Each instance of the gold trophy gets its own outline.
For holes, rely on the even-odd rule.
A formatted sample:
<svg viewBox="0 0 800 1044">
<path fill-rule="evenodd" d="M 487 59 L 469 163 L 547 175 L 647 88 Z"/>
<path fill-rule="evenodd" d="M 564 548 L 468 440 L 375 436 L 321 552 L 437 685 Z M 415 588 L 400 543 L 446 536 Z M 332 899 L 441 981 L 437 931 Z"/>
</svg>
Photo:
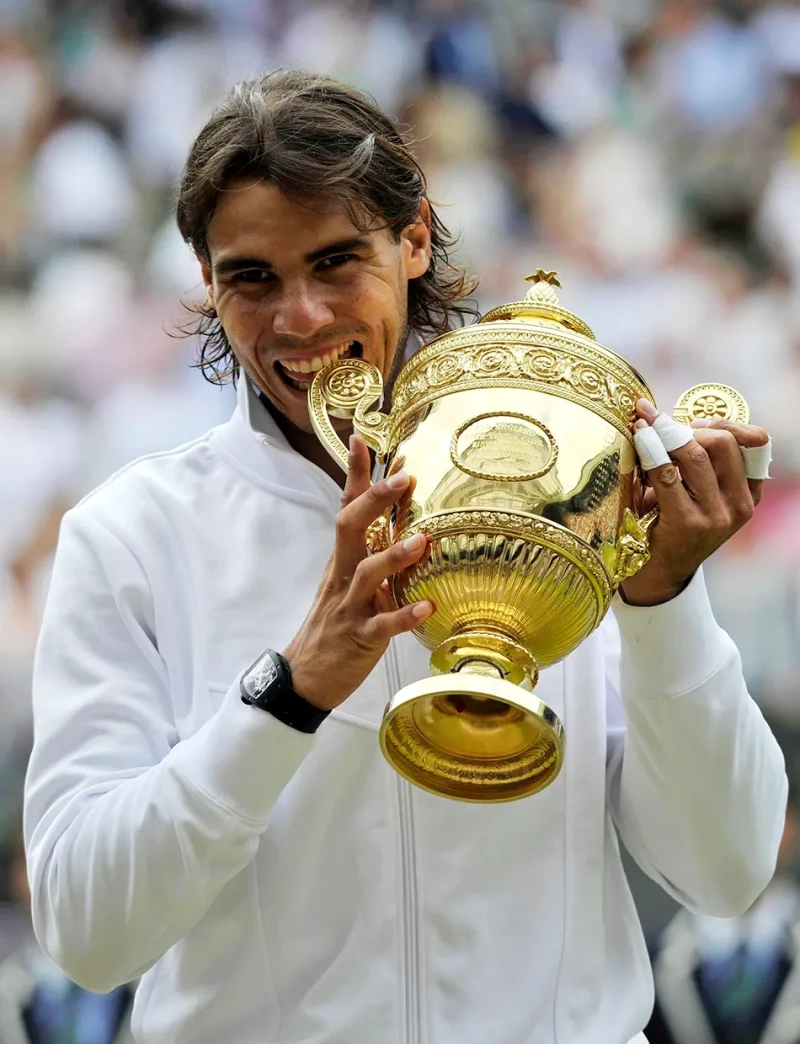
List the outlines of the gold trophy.
<svg viewBox="0 0 800 1044">
<path fill-rule="evenodd" d="M 367 534 L 373 552 L 421 531 L 431 538 L 425 557 L 392 579 L 392 596 L 398 607 L 423 599 L 431 599 L 437 611 L 413 632 L 430 651 L 431 677 L 404 687 L 388 704 L 379 734 L 382 751 L 396 770 L 414 784 L 446 797 L 478 802 L 515 800 L 543 789 L 556 778 L 564 758 L 564 728 L 554 712 L 533 694 L 540 669 L 558 662 L 578 646 L 603 620 L 615 589 L 648 560 L 648 531 L 657 515 L 637 516 L 635 488 L 641 476 L 633 441 L 636 400 L 654 397 L 644 380 L 624 359 L 597 343 L 589 326 L 558 304 L 556 273 L 538 270 L 523 301 L 494 308 L 472 326 L 451 332 L 422 347 L 405 365 L 396 382 L 390 415 L 381 414 L 382 378 L 377 368 L 355 357 L 334 363 L 317 373 L 309 393 L 310 416 L 317 436 L 346 471 L 348 455 L 329 417 L 348 418 L 376 454 L 376 478 L 404 469 L 415 479 L 403 499 Z M 747 421 L 747 405 L 733 389 L 711 383 L 691 390 L 679 400 L 674 416 L 685 423 L 701 415 Z"/>
</svg>

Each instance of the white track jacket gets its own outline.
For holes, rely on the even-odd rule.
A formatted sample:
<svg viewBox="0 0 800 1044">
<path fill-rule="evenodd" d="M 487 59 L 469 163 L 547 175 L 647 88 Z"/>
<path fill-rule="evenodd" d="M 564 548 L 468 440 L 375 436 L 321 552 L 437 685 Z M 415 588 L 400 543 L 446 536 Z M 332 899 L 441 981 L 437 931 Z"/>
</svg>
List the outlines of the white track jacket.
<svg viewBox="0 0 800 1044">
<path fill-rule="evenodd" d="M 388 697 L 402 685 L 428 675 L 428 654 L 411 634 L 396 641 L 363 685 L 309 737 L 240 702 L 239 677 L 265 647 L 284 649 L 308 611 L 332 547 L 340 490 L 330 478 L 291 450 L 244 381 L 233 420 L 187 446 L 140 460 L 119 473 L 66 515 L 35 665 L 35 744 L 26 787 L 26 835 L 35 930 L 44 948 L 77 983 L 99 993 L 141 976 L 133 1020 L 136 1040 L 151 1044 L 638 1044 L 652 1006 L 652 981 L 643 936 L 620 859 L 620 839 L 647 873 L 692 910 L 725 917 L 745 911 L 772 877 L 787 792 L 782 754 L 744 684 L 737 649 L 713 619 L 701 574 L 672 602 L 650 609 L 616 604 L 604 625 L 563 662 L 542 672 L 537 691 L 563 721 L 567 738 L 565 766 L 555 783 L 537 796 L 503 805 L 467 805 L 427 794 L 402 781 L 382 759 L 376 734 Z"/>
</svg>

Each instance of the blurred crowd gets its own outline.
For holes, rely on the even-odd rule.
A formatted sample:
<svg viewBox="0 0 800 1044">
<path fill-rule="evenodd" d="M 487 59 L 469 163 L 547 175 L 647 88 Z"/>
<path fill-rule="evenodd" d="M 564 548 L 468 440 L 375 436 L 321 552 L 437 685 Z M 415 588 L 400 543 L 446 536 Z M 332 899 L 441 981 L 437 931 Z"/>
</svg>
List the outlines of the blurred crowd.
<svg viewBox="0 0 800 1044">
<path fill-rule="evenodd" d="M 18 823 L 21 779 L 29 742 L 31 660 L 60 517 L 66 508 L 132 458 L 189 440 L 230 415 L 233 392 L 207 384 L 192 366 L 198 345 L 175 335 L 201 282 L 197 263 L 176 232 L 172 214 L 175 186 L 188 146 L 218 99 L 235 79 L 281 66 L 310 68 L 364 87 L 414 132 L 417 152 L 446 223 L 462 235 L 459 259 L 480 276 L 480 309 L 522 296 L 526 274 L 540 266 L 560 272 L 562 302 L 591 324 L 599 339 L 637 366 L 666 410 L 690 384 L 717 379 L 738 387 L 775 440 L 773 479 L 756 519 L 707 568 L 718 614 L 741 648 L 754 695 L 791 731 L 800 727 L 800 310 L 800 3 L 793 0 L 126 0 L 0 0 L 0 711 L 0 835 L 12 849 Z"/>
</svg>

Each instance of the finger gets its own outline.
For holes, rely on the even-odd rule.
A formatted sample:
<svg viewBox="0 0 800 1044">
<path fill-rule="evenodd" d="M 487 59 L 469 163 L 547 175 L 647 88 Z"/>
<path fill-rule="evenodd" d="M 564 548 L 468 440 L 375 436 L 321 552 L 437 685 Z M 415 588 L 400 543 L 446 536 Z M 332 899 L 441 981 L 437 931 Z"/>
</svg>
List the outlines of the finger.
<svg viewBox="0 0 800 1044">
<path fill-rule="evenodd" d="M 370 460 L 368 447 L 362 437 L 354 432 L 350 437 L 349 446 L 348 473 L 342 497 L 342 507 L 346 506 L 368 489 L 370 484 Z"/>
<path fill-rule="evenodd" d="M 638 417 L 644 420 L 651 426 L 658 415 L 658 411 L 653 403 L 643 398 L 636 401 L 636 412 Z"/>
<path fill-rule="evenodd" d="M 366 530 L 387 508 L 391 506 L 409 485 L 409 476 L 404 472 L 398 472 L 390 477 L 367 487 L 367 489 L 344 506 L 337 516 L 334 555 L 334 573 L 340 582 L 349 583 L 358 565 L 366 556 Z"/>
<path fill-rule="evenodd" d="M 385 643 L 397 635 L 413 630 L 431 616 L 434 611 L 434 607 L 432 602 L 426 600 L 411 604 L 400 609 L 375 615 L 365 623 L 363 632 L 364 638 L 369 643 L 380 644 Z"/>
<path fill-rule="evenodd" d="M 710 511 L 720 506 L 721 494 L 714 467 L 708 454 L 701 444 L 695 439 L 693 430 L 687 426 L 679 423 L 664 413 L 652 416 L 655 409 L 647 400 L 640 400 L 637 404 L 637 410 L 644 414 L 661 441 L 672 460 L 677 463 L 682 481 L 692 497 L 705 511 Z M 643 422 L 639 421 L 637 427 Z"/>
<path fill-rule="evenodd" d="M 377 589 L 373 605 L 375 613 L 382 612 L 393 611 L 397 607 L 392 597 L 389 582 L 385 580 Z"/>
<path fill-rule="evenodd" d="M 765 446 L 770 440 L 768 433 L 764 428 L 755 425 L 735 423 L 721 418 L 700 418 L 692 421 L 692 429 L 709 429 L 724 430 L 733 434 L 739 446 L 746 447 L 754 447 Z"/>
<path fill-rule="evenodd" d="M 378 589 L 384 581 L 420 559 L 427 547 L 428 539 L 425 534 L 417 534 L 393 545 L 388 549 L 364 559 L 357 566 L 351 587 L 351 593 L 354 600 L 361 604 L 372 601 Z"/>
<path fill-rule="evenodd" d="M 712 462 L 722 494 L 734 518 L 744 521 L 748 520 L 761 495 L 763 483 L 753 480 L 754 491 L 746 475 L 746 467 L 741 450 L 733 433 L 725 429 L 702 428 L 696 432 L 697 441 L 704 446 Z"/>
<path fill-rule="evenodd" d="M 678 470 L 670 459 L 655 429 L 641 418 L 634 426 L 633 439 L 641 466 L 648 475 L 648 480 L 661 507 L 669 511 L 685 512 L 691 503 L 690 497 L 684 488 Z"/>
<path fill-rule="evenodd" d="M 691 507 L 691 498 L 683 484 L 679 473 L 655 430 L 643 418 L 634 424 L 634 442 L 642 467 L 646 471 L 649 483 L 661 508 L 668 511 L 684 512 Z"/>
<path fill-rule="evenodd" d="M 677 465 L 684 485 L 694 500 L 707 512 L 717 508 L 720 504 L 722 497 L 715 469 L 707 451 L 696 439 L 690 439 L 686 444 L 673 450 L 670 455 Z"/>
<path fill-rule="evenodd" d="M 754 425 L 737 424 L 723 419 L 715 418 L 711 419 L 701 418 L 692 422 L 692 427 L 698 429 L 707 429 L 727 431 L 732 434 L 741 449 L 748 485 L 754 504 L 758 504 L 763 493 L 763 482 L 769 475 L 769 466 L 772 459 L 771 440 L 765 428 Z"/>
<path fill-rule="evenodd" d="M 650 511 L 657 506 L 658 502 L 655 490 L 650 485 L 643 490 L 638 512 L 640 516 L 646 515 Z"/>
</svg>

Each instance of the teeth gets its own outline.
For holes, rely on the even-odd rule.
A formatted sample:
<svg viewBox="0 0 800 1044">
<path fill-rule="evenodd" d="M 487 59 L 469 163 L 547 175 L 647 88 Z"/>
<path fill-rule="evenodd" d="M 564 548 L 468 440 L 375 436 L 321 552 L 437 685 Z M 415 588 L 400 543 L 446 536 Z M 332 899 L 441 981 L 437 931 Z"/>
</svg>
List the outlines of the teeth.
<svg viewBox="0 0 800 1044">
<path fill-rule="evenodd" d="M 352 346 L 356 342 L 348 342 L 333 350 L 320 356 L 315 356 L 310 359 L 281 359 L 281 364 L 284 369 L 290 372 L 308 373 L 315 372 L 332 363 L 349 356 Z"/>
</svg>

